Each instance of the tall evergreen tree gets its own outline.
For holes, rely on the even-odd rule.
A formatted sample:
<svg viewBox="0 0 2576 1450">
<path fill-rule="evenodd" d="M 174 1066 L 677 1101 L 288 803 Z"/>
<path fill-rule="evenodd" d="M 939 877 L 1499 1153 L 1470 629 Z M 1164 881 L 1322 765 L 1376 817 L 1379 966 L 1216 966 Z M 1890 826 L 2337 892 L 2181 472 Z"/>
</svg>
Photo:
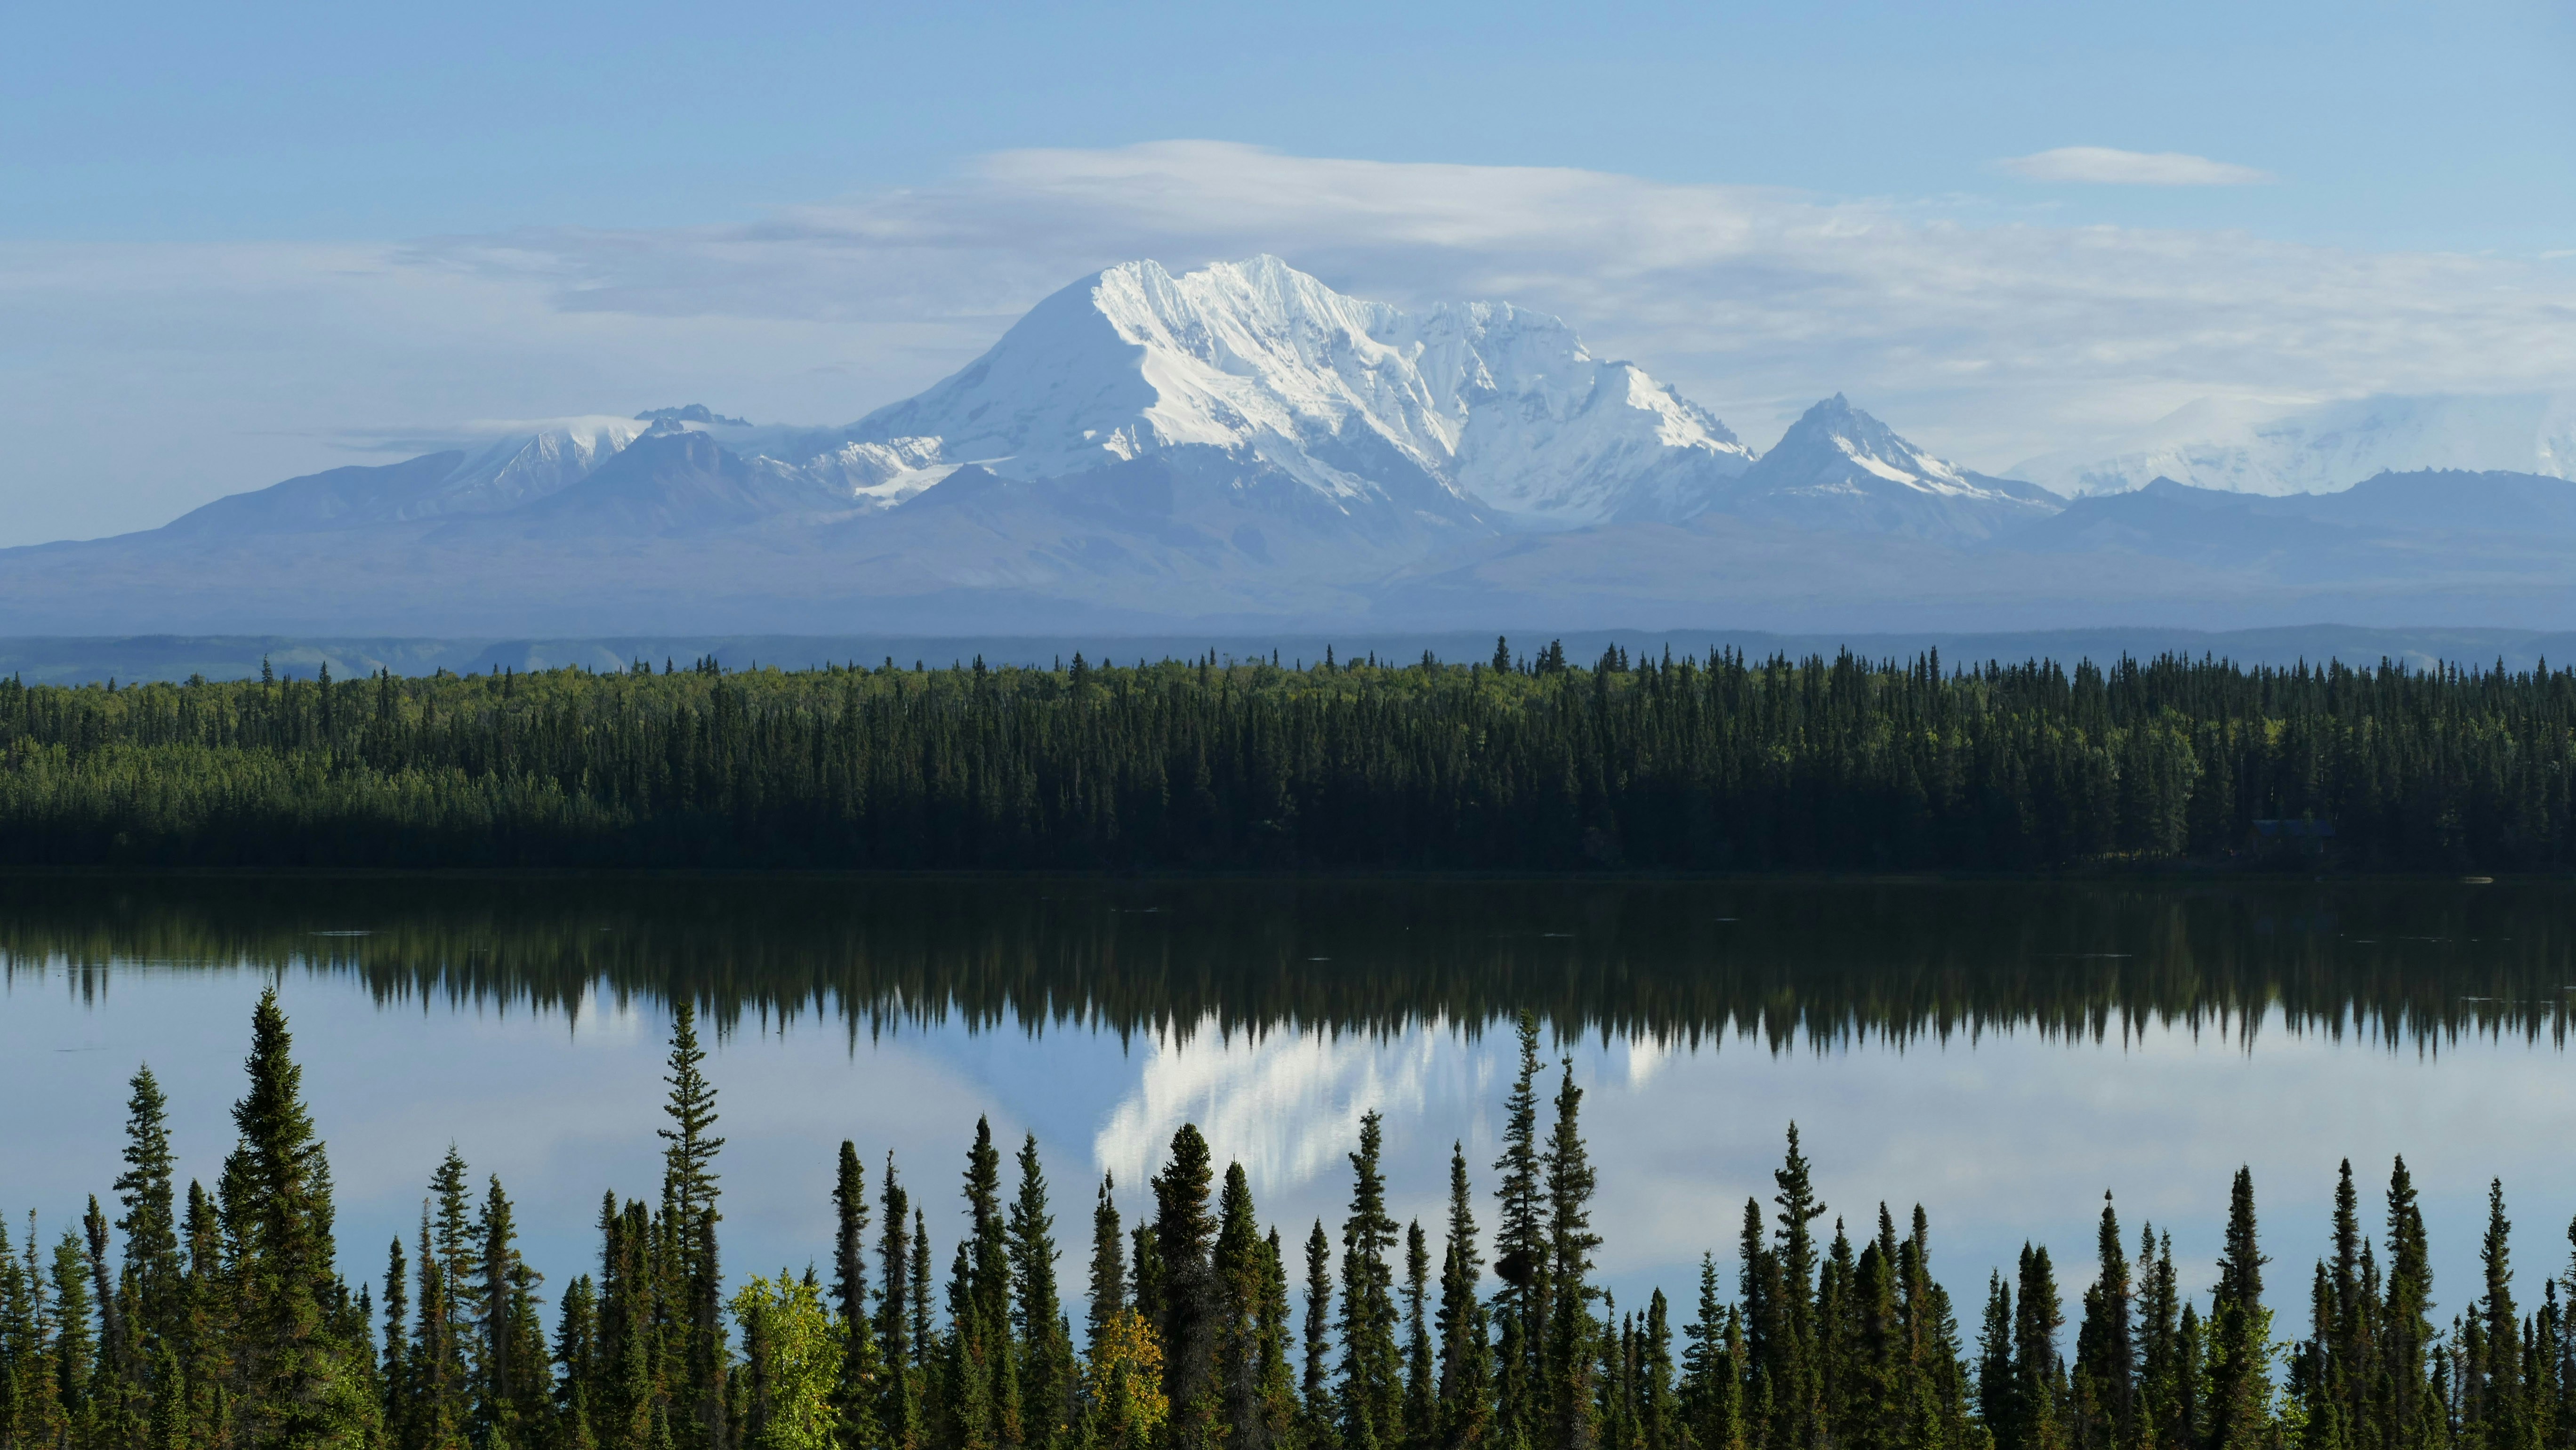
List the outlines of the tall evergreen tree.
<svg viewBox="0 0 2576 1450">
<path fill-rule="evenodd" d="M 2062 1303 L 2046 1248 L 2025 1244 L 2021 1254 L 2013 1336 L 2014 1430 L 2021 1450 L 2058 1450 L 2066 1444 L 2063 1425 L 2067 1388 L 2057 1340 L 2063 1321 Z"/>
<path fill-rule="evenodd" d="M 1437 1392 L 1435 1363 L 1428 1312 L 1430 1266 L 1428 1244 L 1418 1219 L 1409 1223 L 1406 1232 L 1406 1274 L 1403 1292 L 1405 1329 L 1405 1383 L 1402 1438 L 1407 1445 L 1426 1450 L 1437 1444 Z"/>
<path fill-rule="evenodd" d="M 2262 1265 L 2268 1261 L 2258 1250 L 2251 1169 L 2239 1168 L 2232 1186 L 2227 1227 L 2209 1324 L 2208 1450 L 2254 1450 L 2271 1431 L 2270 1314 L 2262 1304 Z"/>
<path fill-rule="evenodd" d="M 1070 1435 L 1074 1421 L 1075 1367 L 1069 1327 L 1063 1312 L 1057 1278 L 1058 1251 L 1036 1137 L 1028 1134 L 1018 1154 L 1019 1186 L 1009 1213 L 1007 1231 L 1017 1329 L 1020 1341 L 1021 1405 L 1025 1443 L 1032 1450 L 1054 1450 Z"/>
<path fill-rule="evenodd" d="M 1772 1445 L 1782 1450 L 1802 1450 L 1817 1440 L 1823 1379 L 1820 1336 L 1814 1295 L 1818 1280 L 1818 1257 L 1811 1225 L 1828 1211 L 1813 1189 L 1811 1167 L 1803 1155 L 1795 1122 L 1789 1124 L 1783 1166 L 1775 1172 L 1775 1226 L 1761 1296 L 1770 1321 L 1765 1328 L 1768 1370 L 1774 1402 L 1769 1432 Z"/>
<path fill-rule="evenodd" d="M 706 1054 L 698 1042 L 694 1004 L 683 1000 L 675 1006 L 668 1065 L 666 1114 L 672 1125 L 656 1131 L 666 1144 L 662 1212 L 673 1246 L 672 1275 L 682 1316 L 680 1365 L 686 1388 L 683 1417 L 671 1427 L 678 1450 L 729 1450 L 731 1438 L 727 1385 L 729 1358 L 721 1316 L 722 1278 L 717 1236 L 719 1184 L 713 1162 L 726 1141 L 710 1132 L 717 1120 L 716 1091 L 700 1069 Z"/>
<path fill-rule="evenodd" d="M 1494 1166 L 1499 1176 L 1495 1268 L 1500 1281 L 1493 1310 L 1510 1350 L 1501 1361 L 1499 1417 L 1509 1435 L 1537 1431 L 1545 1409 L 1536 1399 L 1544 1383 L 1536 1352 L 1545 1343 L 1550 1279 L 1538 1120 L 1539 1031 L 1535 1015 L 1524 1008 L 1517 1020 L 1518 1065 L 1512 1090 L 1505 1100 L 1503 1151 Z"/>
<path fill-rule="evenodd" d="M 1174 1133 L 1166 1166 L 1151 1180 L 1157 1209 L 1153 1238 L 1153 1263 L 1158 1267 L 1151 1295 L 1164 1356 L 1164 1387 L 1171 1414 L 1168 1436 L 1174 1447 L 1202 1447 L 1219 1438 L 1218 1389 L 1214 1377 L 1218 1308 L 1211 1253 L 1218 1224 L 1211 1211 L 1212 1157 L 1204 1137 L 1194 1124 L 1184 1124 Z"/>
<path fill-rule="evenodd" d="M 1120 1215 L 1114 1203 L 1114 1175 L 1105 1172 L 1098 1190 L 1094 1215 L 1093 1251 L 1090 1268 L 1086 1345 L 1100 1346 L 1104 1332 L 1116 1315 L 1127 1307 L 1124 1239 Z"/>
<path fill-rule="evenodd" d="M 908 1299 L 913 1281 L 912 1242 L 906 1235 L 906 1218 L 912 1211 L 907 1192 L 902 1188 L 891 1151 L 881 1182 L 882 1227 L 879 1248 L 882 1275 L 877 1330 L 885 1364 L 884 1388 L 879 1403 L 880 1430 L 895 1450 L 917 1450 L 922 1443 L 923 1421 L 920 1399 L 919 1357 L 921 1352 Z"/>
<path fill-rule="evenodd" d="M 123 1235 L 122 1257 L 127 1296 L 133 1304 L 130 1351 L 139 1365 L 173 1344 L 182 1330 L 182 1291 L 185 1268 L 177 1232 L 174 1160 L 168 1129 L 167 1101 L 148 1065 L 131 1079 L 122 1172 L 113 1185 L 123 1212 L 115 1225 Z"/>
<path fill-rule="evenodd" d="M 1580 1132 L 1579 1113 L 1582 1091 L 1575 1081 L 1570 1056 L 1563 1061 L 1561 1084 L 1555 1100 L 1555 1120 L 1541 1168 L 1548 1209 L 1548 1260 L 1551 1272 L 1548 1338 L 1543 1364 L 1549 1396 L 1550 1443 L 1572 1450 L 1590 1450 L 1598 1438 L 1594 1373 L 1598 1329 L 1590 1305 L 1596 1295 L 1589 1282 L 1594 1252 L 1602 1241 L 1591 1229 L 1589 1205 L 1598 1183 Z"/>
<path fill-rule="evenodd" d="M 1463 1143 L 1454 1141 L 1450 1172 L 1450 1198 L 1436 1328 L 1439 1336 L 1439 1443 L 1447 1450 L 1481 1450 L 1490 1436 L 1493 1413 L 1491 1330 L 1482 1296 L 1482 1259 Z"/>
<path fill-rule="evenodd" d="M 833 1304 L 841 1340 L 840 1373 L 832 1398 L 841 1450 L 874 1450 L 884 1439 L 879 1413 L 886 1368 L 879 1349 L 875 1319 L 869 1303 L 867 1259 L 870 1207 L 862 1163 L 853 1140 L 844 1140 L 839 1147 L 832 1198 L 835 1210 Z"/>
<path fill-rule="evenodd" d="M 1353 1197 L 1343 1226 L 1341 1305 L 1337 1325 L 1342 1351 L 1338 1410 L 1344 1450 L 1396 1450 L 1402 1431 L 1402 1378 L 1390 1253 L 1396 1241 L 1397 1226 L 1386 1210 L 1381 1115 L 1373 1110 L 1362 1118 L 1359 1152 L 1351 1155 L 1354 1177 Z"/>
<path fill-rule="evenodd" d="M 1331 1244 L 1320 1218 L 1314 1222 L 1305 1250 L 1306 1265 L 1301 1375 L 1302 1439 L 1306 1445 L 1328 1449 L 1339 1444 L 1336 1409 L 1328 1368 L 1332 1331 L 1331 1314 L 1333 1277 Z"/>
<path fill-rule="evenodd" d="M 249 1442 L 278 1450 L 367 1446 L 381 1428 L 361 1371 L 362 1348 L 341 1340 L 333 1312 L 344 1296 L 334 1267 L 333 1212 L 327 1159 L 301 1095 L 301 1069 L 293 1062 L 288 1024 L 272 987 L 255 1008 L 247 1090 L 232 1112 L 240 1140 L 225 1164 L 223 1214 L 234 1255 L 228 1271 L 240 1328 L 238 1422 Z"/>
<path fill-rule="evenodd" d="M 2076 1357 L 2079 1408 L 2072 1438 L 2085 1450 L 2127 1450 L 2135 1441 L 2134 1384 L 2136 1357 L 2131 1312 L 2132 1291 L 2129 1266 L 2116 1214 L 2107 1191 L 2097 1236 L 2097 1279 L 2084 1295 Z"/>
<path fill-rule="evenodd" d="M 1240 1163 L 1230 1163 L 1221 1189 L 1212 1265 L 1214 1284 L 1214 1374 L 1217 1404 L 1216 1424 L 1224 1429 L 1232 1450 L 1268 1450 L 1289 1427 L 1275 1419 L 1267 1377 L 1272 1349 L 1269 1298 L 1271 1291 L 1271 1259 L 1259 1229 L 1248 1178 Z"/>
<path fill-rule="evenodd" d="M 2480 1251 L 2485 1290 L 2475 1309 L 2479 1332 L 2463 1366 L 2458 1409 L 2464 1425 L 2463 1443 L 2484 1450 L 2536 1450 L 2538 1441 L 2529 1407 L 2525 1401 L 2522 1323 L 2511 1292 L 2510 1229 L 2499 1179 L 2491 1181 L 2488 1220 Z"/>
</svg>

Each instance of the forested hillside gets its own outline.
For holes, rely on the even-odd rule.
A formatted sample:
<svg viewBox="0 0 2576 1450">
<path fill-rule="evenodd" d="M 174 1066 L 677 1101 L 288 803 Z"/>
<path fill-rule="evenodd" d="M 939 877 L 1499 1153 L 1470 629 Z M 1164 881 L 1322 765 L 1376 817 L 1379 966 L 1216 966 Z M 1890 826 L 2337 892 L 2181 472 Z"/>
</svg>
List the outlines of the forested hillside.
<svg viewBox="0 0 2576 1450">
<path fill-rule="evenodd" d="M 2362 868 L 2549 868 L 2575 859 L 2576 672 L 2253 669 L 2173 658 L 2076 668 L 1740 658 L 1568 661 L 1554 646 L 1521 660 L 1500 643 L 1490 664 L 1193 661 L 1043 670 L 878 666 L 790 672 L 639 663 L 630 671 L 62 688 L 0 682 L 0 861 L 28 864 L 933 868 L 2006 869 L 2222 855 L 2261 846 Z M 2323 822 L 2332 838 L 2257 837 L 2256 821 Z"/>
<path fill-rule="evenodd" d="M 1150 1185 L 1153 1213 L 1124 1225 L 1105 1178 L 1092 1208 L 1086 1285 L 1072 1286 L 1037 1140 L 1022 1143 L 1007 1190 L 1002 1145 L 980 1121 L 964 1160 L 961 1224 L 944 1274 L 933 1263 L 929 1225 L 960 1223 L 941 1167 L 916 1178 L 845 1140 L 837 1151 L 834 1235 L 805 1266 L 724 1265 L 720 1245 L 724 1183 L 717 1099 L 687 1006 L 675 1013 L 659 1195 L 601 1201 L 597 1266 L 552 1285 L 521 1256 L 511 1199 L 497 1176 L 479 1186 L 453 1148 L 430 1173 L 417 1237 L 387 1245 L 380 1278 L 343 1269 L 329 1173 L 273 992 L 258 1005 L 235 1146 L 215 1187 L 175 1183 L 167 1101 L 148 1068 L 133 1077 L 122 1176 L 53 1242 L 32 1216 L 22 1253 L 0 1252 L 0 1448 L 20 1450 L 342 1447 L 348 1450 L 1797 1450 L 2564 1450 L 2576 1428 L 2576 1375 L 2556 1280 L 2528 1315 L 2514 1303 L 2505 1198 L 2494 1189 L 2476 1296 L 2438 1332 L 2423 1217 L 2402 1160 L 2386 1187 L 2384 1244 L 2370 1241 L 2349 1163 L 2338 1187 L 2332 1241 L 2307 1277 L 2307 1338 L 2267 1295 L 2252 1179 L 2238 1170 L 2209 1298 L 2178 1275 L 2172 1239 L 2142 1225 L 2132 1241 L 2106 1202 L 2071 1347 L 2050 1251 L 2034 1244 L 1990 1280 L 1972 1338 L 1934 1272 L 1926 1216 L 1820 1202 L 1794 1126 L 1770 1202 L 1746 1201 L 1729 1276 L 1711 1251 L 1687 1300 L 1620 1306 L 1600 1287 L 1581 1087 L 1543 1062 L 1536 1022 L 1524 1014 L 1485 1230 L 1481 1165 L 1452 1150 L 1446 1222 L 1397 1224 L 1388 1213 L 1390 1175 L 1427 1169 L 1386 1159 L 1376 1113 L 1363 1118 L 1341 1222 L 1264 1226 L 1246 1173 L 1185 1124 Z"/>
</svg>

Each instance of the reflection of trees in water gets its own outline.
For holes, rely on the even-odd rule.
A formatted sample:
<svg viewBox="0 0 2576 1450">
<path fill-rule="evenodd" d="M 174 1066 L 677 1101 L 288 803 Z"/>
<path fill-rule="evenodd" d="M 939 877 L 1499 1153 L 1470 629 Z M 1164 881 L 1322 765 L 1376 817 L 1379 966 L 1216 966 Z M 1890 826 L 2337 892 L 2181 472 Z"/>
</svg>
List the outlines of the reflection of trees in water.
<svg viewBox="0 0 2576 1450">
<path fill-rule="evenodd" d="M 2507 1033 L 2563 1043 L 2576 967 L 2564 918 L 2576 890 L 2543 884 L 2338 883 L 1311 881 L 958 879 L 206 876 L 141 879 L 22 877 L 0 880 L 0 946 L 10 974 L 65 969 L 80 992 L 144 963 L 326 972 L 362 977 L 381 1002 L 441 998 L 576 1011 L 594 986 L 613 1002 L 688 994 L 723 1026 L 830 1013 L 858 1032 L 956 1020 L 972 1028 L 1258 1031 L 1296 1023 L 1384 1033 L 1438 1016 L 1473 1025 L 1531 1006 L 1564 1032 L 1683 1040 L 1742 1034 L 1780 1051 L 1873 1040 L 1901 1044 L 2015 1027 L 2099 1042 L 2164 1024 L 2249 1040 L 2273 1007 L 2289 1029 L 2433 1048 L 2464 1033 Z"/>
</svg>

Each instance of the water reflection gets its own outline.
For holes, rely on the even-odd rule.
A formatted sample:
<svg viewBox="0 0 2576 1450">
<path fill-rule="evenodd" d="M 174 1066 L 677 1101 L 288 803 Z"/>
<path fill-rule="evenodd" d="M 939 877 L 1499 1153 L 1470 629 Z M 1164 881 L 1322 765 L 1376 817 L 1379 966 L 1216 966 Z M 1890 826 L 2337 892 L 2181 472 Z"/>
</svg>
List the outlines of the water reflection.
<svg viewBox="0 0 2576 1450">
<path fill-rule="evenodd" d="M 899 1024 L 1112 1032 L 1123 1038 L 1309 1024 L 1384 1033 L 1442 1020 L 1473 1026 L 1531 1008 L 1567 1032 L 1695 1046 L 1708 1036 L 1745 1035 L 1776 1049 L 1970 1038 L 2004 1023 L 2091 1041 L 2124 1040 L 2153 1025 L 2248 1039 L 2263 1026 L 2434 1048 L 2472 1032 L 2564 1043 L 2571 986 L 2570 887 L 2556 883 L 1748 883 L 1367 881 L 1299 882 L 775 878 L 449 878 L 0 878 L 0 971 L 50 963 L 93 991 L 124 965 L 221 963 L 353 975 L 383 1002 L 517 1003 L 577 1015 L 586 1002 L 690 996 L 725 1029 L 827 1014 L 855 1041 Z"/>
<path fill-rule="evenodd" d="M 729 1262 L 746 1269 L 804 1264 L 827 1243 L 831 1148 L 849 1136 L 877 1163 L 890 1149 L 925 1202 L 944 1263 L 959 1159 L 976 1115 L 1041 1138 L 1063 1225 L 1079 1229 L 1092 1180 L 1112 1171 L 1131 1215 L 1174 1127 L 1198 1121 L 1221 1157 L 1246 1163 L 1267 1218 L 1296 1240 L 1311 1219 L 1339 1222 L 1358 1116 L 1387 1112 L 1395 1212 L 1436 1224 L 1453 1141 L 1487 1189 L 1510 1047 L 1506 1014 L 1531 1007 L 1575 1063 L 1602 1183 L 1603 1265 L 1623 1303 L 1687 1284 L 1702 1250 L 1728 1257 L 1744 1198 L 1766 1193 L 1786 1121 L 1802 1123 L 1827 1202 L 1864 1224 L 1880 1199 L 1931 1210 L 1939 1268 L 1965 1303 L 2027 1237 L 2051 1244 L 2077 1294 L 2102 1191 L 2173 1232 L 2191 1282 L 2205 1288 L 2232 1168 L 2254 1166 L 2269 1253 L 2294 1266 L 2321 1246 L 2336 1160 L 2349 1154 L 2372 1189 L 2402 1151 L 2422 1181 L 2447 1303 L 2465 1302 L 2487 1177 L 2504 1176 L 2536 1286 L 2576 1197 L 2576 1169 L 2553 1150 L 2576 1130 L 2565 1052 L 2571 889 L 2547 883 L 1635 883 L 347 879 L 0 880 L 0 1100 L 42 1107 L 0 1120 L 8 1202 L 61 1218 L 113 1179 L 125 1075 L 149 1059 L 172 1093 L 184 1171 L 210 1180 L 221 1162 L 251 997 L 281 979 L 333 1164 L 352 1269 L 417 1215 L 422 1181 L 448 1143 L 513 1187 L 536 1261 L 558 1284 L 585 1265 L 599 1191 L 653 1192 L 661 1044 L 675 995 L 719 1018 Z"/>
</svg>

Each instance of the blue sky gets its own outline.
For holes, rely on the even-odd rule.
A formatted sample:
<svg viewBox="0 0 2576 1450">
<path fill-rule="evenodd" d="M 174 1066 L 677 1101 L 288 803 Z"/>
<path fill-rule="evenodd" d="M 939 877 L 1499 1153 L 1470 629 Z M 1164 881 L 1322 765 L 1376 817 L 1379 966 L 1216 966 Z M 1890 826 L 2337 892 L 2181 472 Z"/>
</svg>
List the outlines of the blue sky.
<svg viewBox="0 0 2576 1450">
<path fill-rule="evenodd" d="M 53 7 L 16 16 L 0 117 L 0 379 L 46 424 L 18 479 L 0 478 L 0 543 L 152 525 L 191 503 L 441 428 L 701 399 L 768 418 L 844 422 L 961 364 L 1051 286 L 1138 251 L 1175 264 L 1271 250 L 1345 288 L 1405 301 L 1492 291 L 1553 309 L 1716 408 L 1760 447 L 1811 398 L 1847 386 L 1904 429 L 1989 467 L 2139 425 L 2195 396 L 2552 387 L 2568 360 L 2518 333 L 2508 292 L 2566 305 L 2576 263 L 2576 17 L 2540 0 L 2428 4 L 944 7 L 265 4 L 241 13 L 160 4 Z M 1638 266 L 1630 228 L 1670 239 L 1682 201 L 1792 239 L 1732 268 Z M 1500 234 L 1586 206 L 1597 233 L 1543 267 L 1489 237 L 1463 244 L 1416 216 L 1374 234 L 1370 218 L 1429 191 Z M 2004 164 L 2075 146 L 2204 159 L 2251 185 L 2106 185 L 2100 158 Z M 1295 210 L 1344 175 L 1293 161 L 1460 168 L 1383 174 L 1368 206 Z M 2132 331 L 2147 362 L 2071 368 L 2065 348 Z M 1855 230 L 1903 234 L 1898 249 L 1802 271 Z M 1538 196 L 1508 168 L 1555 168 L 1599 183 Z M 2045 325 L 2059 328 L 2018 371 L 1999 355 Z M 1159 142 L 1230 142 L 1171 165 Z"/>
<path fill-rule="evenodd" d="M 2384 3 L 1566 5 L 1008 6 L 470 4 L 428 8 L 272 3 L 239 10 L 160 3 L 45 7 L 13 21 L 14 77 L 0 99 L 9 234 L 56 239 L 366 237 L 556 225 L 643 227 L 740 220 L 768 207 L 939 179 L 972 154 L 1034 146 L 1097 148 L 1176 138 L 1229 139 L 1316 157 L 1582 167 L 1668 181 L 1776 185 L 1839 195 L 1982 195 L 1998 207 L 2051 207 L 2071 220 L 2245 228 L 2292 240 L 2466 249 L 2576 246 L 2576 10 L 2535 0 Z M 1993 160 L 2077 144 L 2209 156 L 2275 173 L 2277 185 L 2231 189 L 2043 186 L 1998 176 Z"/>
</svg>

